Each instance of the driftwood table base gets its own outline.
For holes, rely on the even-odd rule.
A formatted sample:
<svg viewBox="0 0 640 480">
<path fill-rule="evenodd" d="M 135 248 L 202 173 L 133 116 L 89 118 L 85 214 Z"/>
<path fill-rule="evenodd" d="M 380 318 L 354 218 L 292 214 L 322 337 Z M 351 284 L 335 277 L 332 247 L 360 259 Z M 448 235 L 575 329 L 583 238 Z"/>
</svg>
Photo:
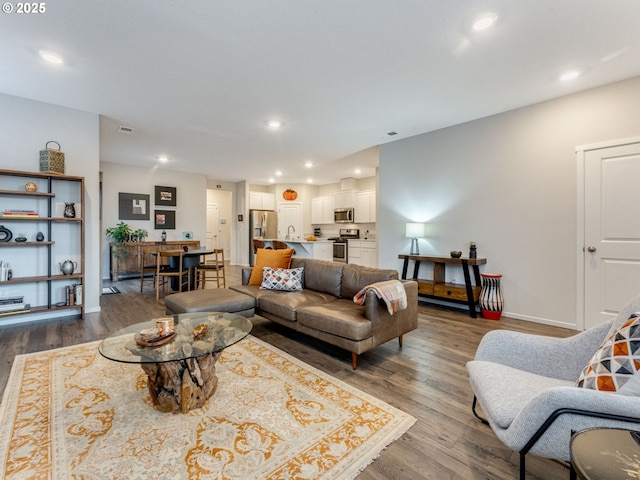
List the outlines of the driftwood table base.
<svg viewBox="0 0 640 480">
<path fill-rule="evenodd" d="M 202 407 L 210 397 L 214 394 L 217 387 L 218 380 L 215 369 L 216 362 L 221 352 L 193 358 L 159 363 L 145 363 L 140 365 L 148 377 L 147 383 L 153 404 L 162 412 L 186 413 L 193 409 Z"/>
</svg>

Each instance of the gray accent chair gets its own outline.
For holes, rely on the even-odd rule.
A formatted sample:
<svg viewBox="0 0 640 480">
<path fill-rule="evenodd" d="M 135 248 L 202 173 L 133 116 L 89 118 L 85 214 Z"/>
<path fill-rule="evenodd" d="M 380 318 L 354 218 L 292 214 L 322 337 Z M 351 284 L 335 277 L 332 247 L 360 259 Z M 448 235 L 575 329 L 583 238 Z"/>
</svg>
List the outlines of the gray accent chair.
<svg viewBox="0 0 640 480">
<path fill-rule="evenodd" d="M 570 462 L 570 442 L 572 433 L 595 427 L 604 427 L 640 430 L 640 397 L 631 396 L 576 387 L 576 382 L 583 369 L 604 341 L 624 323 L 628 320 L 631 314 L 640 310 L 640 296 L 636 296 L 614 319 L 567 338 L 556 338 L 504 330 L 491 331 L 482 338 L 473 361 L 466 363 L 474 396 L 472 409 L 475 416 L 491 427 L 499 439 L 508 447 L 520 453 L 520 478 L 525 479 L 525 457 L 527 453 L 566 462 Z M 481 406 L 485 419 L 476 412 L 477 403 Z"/>
</svg>

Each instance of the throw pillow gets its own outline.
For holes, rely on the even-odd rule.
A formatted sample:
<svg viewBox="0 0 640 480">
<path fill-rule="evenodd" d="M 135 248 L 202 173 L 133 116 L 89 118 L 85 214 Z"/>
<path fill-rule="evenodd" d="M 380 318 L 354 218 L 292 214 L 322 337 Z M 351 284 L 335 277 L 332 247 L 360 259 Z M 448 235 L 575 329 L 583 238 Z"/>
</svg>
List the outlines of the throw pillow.
<svg viewBox="0 0 640 480">
<path fill-rule="evenodd" d="M 268 290 L 299 291 L 303 290 L 303 275 L 304 269 L 303 267 L 291 269 L 274 269 L 266 266 L 263 270 L 263 278 L 260 288 Z"/>
<path fill-rule="evenodd" d="M 583 370 L 576 384 L 578 387 L 618 393 L 626 395 L 640 396 L 640 312 L 636 312 L 610 336 L 606 339 Z"/>
<path fill-rule="evenodd" d="M 293 249 L 282 249 L 278 250 L 266 249 L 257 249 L 255 264 L 252 271 L 248 284 L 251 285 L 260 285 L 262 282 L 264 267 L 279 268 L 289 268 L 291 257 L 294 251 Z"/>
</svg>

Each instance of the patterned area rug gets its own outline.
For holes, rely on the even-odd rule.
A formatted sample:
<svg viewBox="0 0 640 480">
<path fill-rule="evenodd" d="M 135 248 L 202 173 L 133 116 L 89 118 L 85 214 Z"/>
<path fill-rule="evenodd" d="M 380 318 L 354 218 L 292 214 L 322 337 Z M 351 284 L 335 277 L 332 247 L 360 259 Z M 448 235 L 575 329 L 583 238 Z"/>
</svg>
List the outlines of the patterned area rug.
<svg viewBox="0 0 640 480">
<path fill-rule="evenodd" d="M 122 364 L 104 359 L 97 351 L 97 342 L 16 357 L 0 409 L 0 477 L 9 479 L 46 478 L 136 479 L 141 478 L 172 479 L 352 479 L 416 421 L 413 417 L 309 366 L 276 348 L 250 336 L 223 352 L 217 364 L 218 388 L 205 407 L 185 414 L 162 413 L 153 409 L 146 385 L 146 376 L 138 365 Z"/>
</svg>

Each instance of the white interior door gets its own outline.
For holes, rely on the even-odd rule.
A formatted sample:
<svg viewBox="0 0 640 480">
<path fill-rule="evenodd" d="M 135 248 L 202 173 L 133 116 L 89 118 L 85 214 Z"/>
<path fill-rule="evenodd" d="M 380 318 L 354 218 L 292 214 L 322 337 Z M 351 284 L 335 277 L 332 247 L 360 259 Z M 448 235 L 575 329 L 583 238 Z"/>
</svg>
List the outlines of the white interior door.
<svg viewBox="0 0 640 480">
<path fill-rule="evenodd" d="M 585 150 L 582 156 L 584 174 L 584 242 L 583 257 L 584 279 L 584 329 L 588 328 L 614 317 L 629 300 L 640 292 L 640 196 L 638 192 L 640 177 L 640 142 Z"/>
<path fill-rule="evenodd" d="M 219 248 L 219 232 L 220 228 L 219 223 L 219 205 L 216 203 L 208 203 L 207 206 L 206 235 L 206 245 L 207 249 L 212 249 Z"/>
<path fill-rule="evenodd" d="M 278 234 L 280 239 L 284 240 L 288 232 L 290 232 L 290 240 L 298 240 L 302 238 L 302 217 L 301 210 L 302 212 L 301 203 L 294 203 L 288 202 L 279 204 L 278 225 Z"/>
</svg>

